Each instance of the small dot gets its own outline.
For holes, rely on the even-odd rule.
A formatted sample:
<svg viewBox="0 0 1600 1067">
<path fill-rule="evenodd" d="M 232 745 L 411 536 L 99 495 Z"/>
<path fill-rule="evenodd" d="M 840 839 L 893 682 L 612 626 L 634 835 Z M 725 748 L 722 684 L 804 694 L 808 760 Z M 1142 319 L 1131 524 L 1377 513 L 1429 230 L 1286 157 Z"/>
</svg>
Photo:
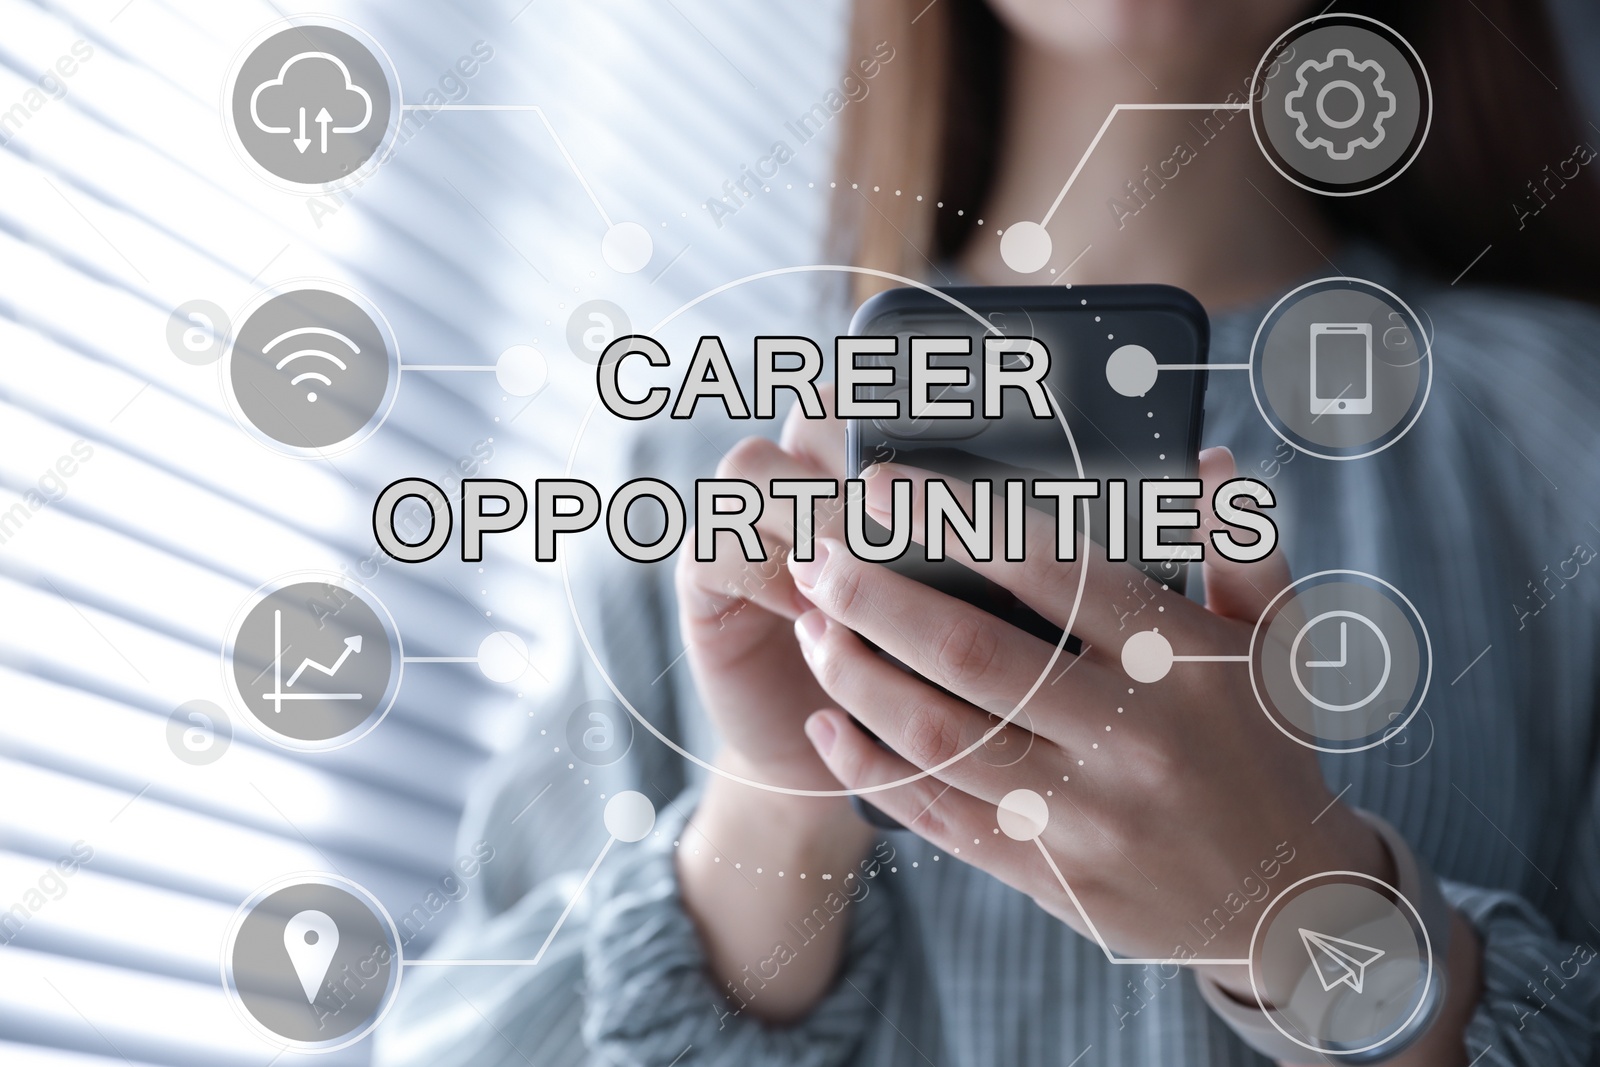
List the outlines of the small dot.
<svg viewBox="0 0 1600 1067">
<path fill-rule="evenodd" d="M 957 216 L 964 216 L 964 210 L 958 210 L 957 214 L 959 215 Z"/>
<path fill-rule="evenodd" d="M 933 858 L 933 862 L 937 862 L 940 858 L 937 854 Z"/>
<path fill-rule="evenodd" d="M 1100 747 L 1098 743 L 1093 743 L 1092 746 L 1093 749 L 1097 749 Z"/>
<path fill-rule="evenodd" d="M 1077 762 L 1079 766 L 1083 766 L 1084 765 L 1084 761 L 1080 759 Z"/>
<path fill-rule="evenodd" d="M 806 873 L 802 872 L 799 876 L 799 878 L 803 880 L 807 877 Z"/>
<path fill-rule="evenodd" d="M 1128 692 L 1131 696 L 1135 691 L 1132 687 L 1128 691 Z"/>
<path fill-rule="evenodd" d="M 875 185 L 872 190 L 876 193 L 881 191 L 880 187 Z"/>
<path fill-rule="evenodd" d="M 1096 315 L 1098 316 L 1095 316 L 1095 322 L 1101 322 L 1102 320 L 1101 316 Z"/>
<path fill-rule="evenodd" d="M 895 194 L 897 197 L 902 195 L 902 191 L 900 190 L 895 190 L 894 196 Z"/>
<path fill-rule="evenodd" d="M 1119 707 L 1115 710 L 1120 714 L 1124 713 L 1124 709 L 1123 707 Z"/>
<path fill-rule="evenodd" d="M 1158 458 L 1161 460 L 1165 460 L 1166 458 L 1166 454 L 1159 454 Z"/>
<path fill-rule="evenodd" d="M 897 873 L 898 869 L 897 867 L 891 867 L 890 869 L 891 873 Z"/>
<path fill-rule="evenodd" d="M 917 202 L 922 202 L 924 198 L 920 194 L 915 198 Z M 916 866 L 915 862 L 912 866 Z"/>
<path fill-rule="evenodd" d="M 1064 783 L 1065 782 L 1070 781 L 1069 776 L 1064 775 L 1062 779 Z"/>
<path fill-rule="evenodd" d="M 742 864 L 740 863 L 735 863 L 735 868 L 738 869 L 742 869 Z"/>
<path fill-rule="evenodd" d="M 755 870 L 757 874 L 761 874 L 763 873 L 763 869 L 759 867 Z"/>
<path fill-rule="evenodd" d="M 1160 439 L 1161 435 L 1158 431 L 1153 435 L 1155 439 Z"/>
<path fill-rule="evenodd" d="M 1162 606 L 1158 606 L 1158 613 L 1164 613 L 1166 607 Z"/>
<path fill-rule="evenodd" d="M 1106 731 L 1109 732 L 1113 729 L 1112 728 L 1109 724 L 1105 728 Z"/>
</svg>

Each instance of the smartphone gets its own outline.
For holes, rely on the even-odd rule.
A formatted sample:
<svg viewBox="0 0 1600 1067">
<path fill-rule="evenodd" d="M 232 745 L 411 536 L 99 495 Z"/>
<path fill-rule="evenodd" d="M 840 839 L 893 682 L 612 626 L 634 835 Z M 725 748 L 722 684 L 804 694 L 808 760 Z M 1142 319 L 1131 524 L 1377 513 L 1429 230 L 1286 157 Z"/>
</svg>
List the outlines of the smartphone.
<svg viewBox="0 0 1600 1067">
<path fill-rule="evenodd" d="M 882 292 L 864 303 L 851 321 L 851 335 L 897 339 L 895 353 L 858 359 L 864 365 L 893 366 L 895 385 L 857 387 L 859 399 L 901 399 L 901 418 L 847 421 L 847 464 L 852 478 L 877 462 L 895 462 L 966 480 L 991 478 L 998 492 L 1006 478 L 1127 479 L 1131 562 L 1151 580 L 1182 592 L 1187 572 L 1183 563 L 1137 563 L 1139 481 L 1152 478 L 1193 478 L 1197 473 L 1210 324 L 1201 304 L 1183 290 L 1165 286 L 1131 286 L 902 288 Z M 1051 355 L 1046 385 L 1061 418 L 1036 419 L 1020 389 L 1006 390 L 1001 419 L 920 419 L 908 409 L 909 343 L 916 337 L 969 338 L 969 354 L 929 357 L 933 366 L 966 366 L 968 382 L 932 399 L 971 399 L 981 414 L 983 338 L 995 334 L 1041 341 Z M 991 613 L 1053 645 L 1063 639 L 1061 631 L 1006 590 L 953 560 L 930 561 L 916 544 L 890 568 Z M 1090 536 L 1102 542 L 1107 528 L 1106 493 L 1087 505 Z M 894 825 L 872 805 L 857 805 L 878 826 Z M 881 543 L 889 532 L 868 519 L 868 538 Z M 1105 611 L 1109 606 L 1085 603 L 1080 611 Z M 1081 644 L 1068 634 L 1067 650 L 1076 653 Z M 1029 506 L 1046 507 L 1030 495 Z"/>
<path fill-rule="evenodd" d="M 1373 376 L 1373 352 L 1371 323 L 1313 323 L 1310 328 L 1310 413 L 1315 416 L 1344 414 L 1367 415 L 1372 414 Z"/>
</svg>

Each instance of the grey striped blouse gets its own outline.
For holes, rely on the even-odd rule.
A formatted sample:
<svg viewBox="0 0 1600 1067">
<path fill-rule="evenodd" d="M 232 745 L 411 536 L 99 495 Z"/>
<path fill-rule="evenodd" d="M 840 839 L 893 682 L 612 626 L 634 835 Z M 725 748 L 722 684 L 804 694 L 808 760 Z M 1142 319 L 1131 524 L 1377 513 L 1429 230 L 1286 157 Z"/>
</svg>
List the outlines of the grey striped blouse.
<svg viewBox="0 0 1600 1067">
<path fill-rule="evenodd" d="M 1242 468 L 1276 487 L 1284 545 L 1297 575 L 1337 567 L 1371 572 L 1407 592 L 1429 627 L 1437 666 L 1423 715 L 1386 745 L 1358 754 L 1323 757 L 1326 780 L 1348 802 L 1386 817 L 1442 877 L 1447 897 L 1476 927 L 1485 945 L 1484 990 L 1466 1037 L 1474 1067 L 1600 1065 L 1600 731 L 1596 730 L 1600 588 L 1600 315 L 1585 307 L 1518 294 L 1442 287 L 1408 276 L 1368 249 L 1342 252 L 1337 270 L 1382 283 L 1402 294 L 1435 331 L 1433 391 L 1420 421 L 1396 447 L 1360 462 L 1328 462 L 1289 452 L 1258 415 L 1244 374 L 1214 374 L 1207 402 L 1206 440 L 1231 446 Z M 537 951 L 606 838 L 597 818 L 603 794 L 641 788 L 662 808 L 656 833 L 638 845 L 615 847 L 539 966 L 411 970 L 397 1010 L 380 1031 L 378 1062 L 391 1065 L 719 1064 L 830 1067 L 837 1065 L 1244 1065 L 1264 1062 L 1210 1015 L 1187 973 L 1110 965 L 1100 951 L 1015 891 L 905 832 L 887 835 L 878 851 L 882 864 L 832 920 L 850 923 L 848 955 L 835 987 L 807 1019 L 789 1028 L 766 1028 L 725 998 L 707 975 L 694 930 L 680 905 L 671 857 L 676 831 L 692 807 L 696 775 L 640 729 L 625 760 L 603 768 L 573 762 L 561 738 L 569 710 L 587 696 L 607 696 L 592 677 L 577 677 L 568 698 L 539 719 L 526 746 L 502 760 L 465 821 L 464 845 L 487 840 L 496 850 L 482 889 L 432 954 L 449 959 L 528 959 Z M 599 561 L 576 590 L 588 631 L 618 684 L 662 730 L 707 756 L 715 750 L 678 657 L 668 568 Z M 1244 362 L 1262 307 L 1220 317 L 1213 323 L 1213 362 Z M 641 446 L 633 470 L 685 480 L 710 468 L 712 456 Z M 535 802 L 551 781 L 573 784 L 583 802 Z"/>
</svg>

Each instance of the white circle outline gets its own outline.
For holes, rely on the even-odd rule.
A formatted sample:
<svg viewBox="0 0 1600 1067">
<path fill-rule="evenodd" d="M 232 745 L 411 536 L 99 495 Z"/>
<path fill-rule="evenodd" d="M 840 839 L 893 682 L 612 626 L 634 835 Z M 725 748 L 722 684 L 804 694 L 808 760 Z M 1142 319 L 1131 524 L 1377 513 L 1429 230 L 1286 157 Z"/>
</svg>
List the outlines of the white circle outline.
<svg viewBox="0 0 1600 1067">
<path fill-rule="evenodd" d="M 1248 960 L 1247 973 L 1259 1008 L 1277 1030 L 1300 1046 L 1319 1054 L 1331 1056 L 1354 1055 L 1377 1049 L 1406 1029 L 1428 1004 L 1427 994 L 1434 979 L 1434 958 L 1431 938 L 1418 910 L 1399 890 L 1380 879 L 1360 872 L 1340 870 L 1310 875 L 1284 888 L 1263 911 L 1253 931 L 1247 956 Z M 1256 980 L 1256 948 L 1263 928 L 1275 908 L 1292 892 L 1308 882 L 1337 877 L 1347 877 L 1371 882 L 1385 890 L 1396 900 L 1402 902 L 1415 920 L 1414 930 L 1420 931 L 1425 951 L 1426 969 L 1422 993 L 1412 1013 L 1389 1034 L 1362 1048 L 1334 1050 L 1319 1047 L 1301 1040 L 1278 1023 Z"/>
<path fill-rule="evenodd" d="M 1420 419 L 1430 397 L 1433 379 L 1432 338 L 1422 330 L 1420 319 L 1404 300 L 1387 288 L 1374 282 L 1351 276 L 1337 275 L 1312 280 L 1297 287 L 1276 301 L 1263 317 L 1252 340 L 1249 361 L 1249 376 L 1252 395 L 1259 414 L 1274 433 L 1297 451 L 1316 458 L 1340 462 L 1366 458 L 1383 452 L 1404 438 Z M 1422 340 L 1423 354 L 1415 361 L 1402 367 L 1426 362 L 1426 370 L 1420 401 L 1413 399 L 1415 410 L 1409 422 L 1397 430 L 1392 429 L 1385 434 L 1389 439 L 1377 447 L 1355 455 L 1333 455 L 1317 451 L 1291 439 L 1277 424 L 1269 413 L 1256 381 L 1257 361 L 1261 355 L 1262 336 L 1268 324 L 1285 304 L 1307 289 L 1329 283 L 1349 283 L 1353 287 L 1367 287 L 1392 301 L 1390 311 L 1407 316 L 1406 327 Z"/>
<path fill-rule="evenodd" d="M 306 460 L 328 459 L 342 455 L 361 445 L 382 427 L 391 413 L 398 396 L 403 370 L 398 340 L 389 322 L 378 306 L 358 290 L 338 282 L 323 278 L 299 277 L 275 284 L 259 291 L 243 306 L 234 321 L 238 326 L 230 332 L 222 357 L 218 360 L 219 384 L 229 411 L 237 425 L 257 443 L 278 454 Z M 324 291 L 345 298 L 365 312 L 382 337 L 387 351 L 388 375 L 384 394 L 372 416 L 350 436 L 328 446 L 292 446 L 278 440 L 255 425 L 244 412 L 232 387 L 231 369 L 237 337 L 254 313 L 277 297 L 308 290 Z"/>
<path fill-rule="evenodd" d="M 1387 24 L 1373 17 L 1353 13 L 1329 12 L 1312 17 L 1294 25 L 1276 37 L 1263 54 L 1252 75 L 1247 99 L 1252 131 L 1258 147 L 1271 166 L 1284 178 L 1300 188 L 1314 194 L 1335 197 L 1350 197 L 1381 189 L 1405 173 L 1420 154 L 1431 131 L 1434 108 L 1431 80 L 1419 54 L 1407 39 Z M 1263 141 L 1255 107 L 1261 75 L 1276 51 L 1290 38 L 1300 34 L 1305 27 L 1330 19 L 1364 21 L 1380 27 L 1393 38 L 1389 43 L 1399 42 L 1410 55 L 1414 73 L 1419 74 L 1427 106 L 1423 129 L 1402 165 L 1384 180 L 1374 185 L 1340 190 L 1326 190 L 1306 183 L 1279 162 Z"/>
<path fill-rule="evenodd" d="M 1424 705 L 1431 682 L 1433 659 L 1431 640 L 1421 614 L 1409 598 L 1392 584 L 1366 572 L 1340 569 L 1330 569 L 1307 575 L 1293 582 L 1274 597 L 1260 615 L 1252 632 L 1248 666 L 1252 688 L 1259 707 L 1273 725 L 1283 734 L 1304 747 L 1329 754 L 1342 755 L 1365 751 L 1386 744 L 1393 736 L 1406 728 Z M 1285 727 L 1271 709 L 1256 679 L 1264 626 L 1276 617 L 1279 603 L 1301 586 L 1328 576 L 1348 576 L 1366 579 L 1388 590 L 1404 604 L 1421 635 L 1424 665 L 1422 687 L 1405 719 L 1396 726 L 1391 719 L 1377 739 L 1358 747 L 1335 748 L 1310 742 Z"/>
<path fill-rule="evenodd" d="M 370 1036 L 387 1015 L 397 1000 L 404 973 L 403 944 L 391 915 L 377 897 L 364 887 L 342 876 L 314 871 L 306 871 L 284 876 L 256 889 L 237 908 L 223 939 L 221 958 L 221 982 L 226 998 L 250 1029 L 277 1049 L 314 1054 L 332 1053 L 351 1046 Z M 271 1030 L 247 1009 L 233 979 L 231 961 L 236 939 L 251 911 L 278 890 L 306 884 L 317 884 L 350 892 L 368 907 L 387 929 L 394 949 L 392 964 L 393 979 L 386 991 L 383 1006 L 368 1023 L 333 1045 L 317 1045 L 285 1037 Z"/>
<path fill-rule="evenodd" d="M 1335 129 L 1342 130 L 1354 125 L 1364 114 L 1367 106 L 1365 98 L 1357 86 L 1347 80 L 1339 79 L 1325 83 L 1317 96 L 1315 104 L 1318 117 L 1322 122 Z M 1325 98 L 1329 91 L 1336 88 L 1348 90 L 1355 95 L 1357 103 L 1356 109 L 1352 117 L 1341 122 L 1333 119 L 1327 115 L 1325 107 Z"/>
<path fill-rule="evenodd" d="M 1344 712 L 1358 710 L 1375 700 L 1386 684 L 1392 672 L 1393 656 L 1386 636 L 1372 620 L 1356 612 L 1344 609 L 1339 609 L 1321 613 L 1301 627 L 1291 645 L 1290 654 L 1290 675 L 1302 697 L 1324 710 L 1334 712 Z M 1384 666 L 1380 679 L 1371 693 L 1361 700 L 1350 704 L 1337 705 L 1321 700 L 1310 693 L 1299 676 L 1298 661 L 1298 651 L 1307 631 L 1316 624 L 1330 618 L 1346 618 L 1355 619 L 1366 625 L 1377 637 L 1384 654 Z"/>
<path fill-rule="evenodd" d="M 617 685 L 601 661 L 580 618 L 572 586 L 567 556 L 560 559 L 561 575 L 572 620 L 582 645 L 611 694 L 651 735 L 686 760 L 708 772 L 750 787 L 784 795 L 819 797 L 863 796 L 896 788 L 928 778 L 977 751 L 1014 720 L 1043 684 L 1062 654 L 1078 614 L 1086 586 L 1088 567 L 1086 553 L 1079 570 L 1079 581 L 1072 608 L 1062 635 L 1040 674 L 1016 705 L 971 745 L 933 767 L 893 781 L 867 787 L 826 790 L 778 786 L 737 775 L 691 753 L 663 733 L 639 711 Z M 994 324 L 960 301 L 918 280 L 872 268 L 833 264 L 814 264 L 773 269 L 749 275 L 719 285 L 684 304 L 643 333 L 651 335 L 696 305 L 743 284 L 774 277 L 806 273 L 838 272 L 877 277 L 921 290 L 949 303 L 992 332 L 999 332 Z M 588 408 L 573 441 L 563 476 L 570 478 L 586 428 L 602 403 L 598 396 Z M 1061 407 L 1051 392 L 1057 418 L 1067 436 L 1079 477 L 1083 477 L 1082 459 Z M 1089 537 L 1087 501 L 1083 505 L 1083 536 Z"/>
<path fill-rule="evenodd" d="M 335 16 L 319 14 L 296 14 L 277 20 L 257 31 L 235 54 L 222 83 L 219 115 L 227 141 L 249 170 L 266 183 L 280 190 L 311 197 L 322 196 L 362 183 L 389 160 L 398 144 L 398 134 L 404 119 L 404 98 L 397 68 L 386 51 L 374 36 L 352 22 Z M 256 160 L 244 146 L 233 121 L 233 93 L 244 64 L 261 44 L 284 30 L 303 26 L 333 29 L 348 34 L 366 48 L 383 72 L 391 94 L 390 116 L 380 142 L 370 157 L 352 173 L 327 183 L 294 182 L 276 175 Z"/>
<path fill-rule="evenodd" d="M 226 692 L 234 707 L 258 735 L 278 747 L 297 752 L 325 752 L 342 748 L 366 736 L 384 720 L 398 698 L 404 667 L 404 651 L 398 627 L 382 601 L 363 585 L 334 572 L 307 570 L 283 574 L 259 586 L 243 601 L 230 620 L 221 652 L 221 664 Z M 232 663 L 237 634 L 251 610 L 266 597 L 282 588 L 306 581 L 311 581 L 340 586 L 360 599 L 375 613 L 391 643 L 391 675 L 378 709 L 352 731 L 321 741 L 309 741 L 292 738 L 272 730 L 256 716 L 238 686 Z"/>
</svg>

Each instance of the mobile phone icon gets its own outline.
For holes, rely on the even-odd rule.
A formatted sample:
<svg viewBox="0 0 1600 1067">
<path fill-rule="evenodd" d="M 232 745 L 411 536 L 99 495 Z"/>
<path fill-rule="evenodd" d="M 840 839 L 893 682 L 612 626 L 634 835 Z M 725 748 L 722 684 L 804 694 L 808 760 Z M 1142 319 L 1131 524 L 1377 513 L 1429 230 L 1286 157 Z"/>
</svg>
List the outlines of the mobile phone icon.
<svg viewBox="0 0 1600 1067">
<path fill-rule="evenodd" d="M 1367 415 L 1372 413 L 1373 369 L 1372 331 L 1369 322 L 1355 323 L 1313 323 L 1310 327 L 1310 412 L 1313 416 L 1330 415 Z"/>
</svg>

